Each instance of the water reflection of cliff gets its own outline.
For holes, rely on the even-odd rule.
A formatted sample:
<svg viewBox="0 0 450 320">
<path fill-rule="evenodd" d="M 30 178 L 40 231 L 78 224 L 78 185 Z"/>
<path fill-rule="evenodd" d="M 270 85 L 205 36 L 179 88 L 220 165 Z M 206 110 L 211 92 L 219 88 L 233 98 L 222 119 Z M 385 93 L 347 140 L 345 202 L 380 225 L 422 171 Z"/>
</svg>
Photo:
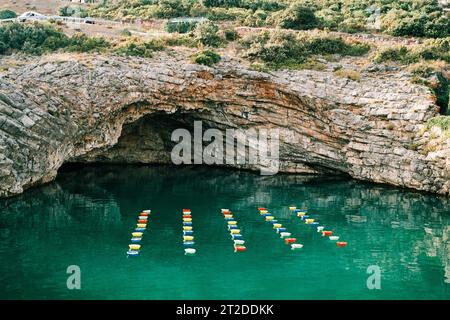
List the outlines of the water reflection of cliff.
<svg viewBox="0 0 450 320">
<path fill-rule="evenodd" d="M 398 258 L 412 270 L 421 268 L 423 259 L 436 259 L 446 281 L 450 281 L 450 256 L 449 233 L 450 209 L 448 199 L 428 194 L 347 180 L 336 180 L 307 176 L 284 175 L 262 176 L 249 172 L 200 167 L 140 166 L 106 166 L 74 168 L 62 172 L 56 182 L 29 191 L 17 197 L 0 201 L 0 238 L 5 238 L 17 228 L 33 229 L 29 236 L 41 232 L 75 226 L 84 229 L 94 226 L 106 229 L 120 225 L 124 214 L 132 214 L 138 208 L 147 207 L 151 195 L 152 201 L 172 202 L 175 209 L 185 202 L 200 203 L 206 198 L 221 206 L 226 204 L 221 200 L 224 194 L 233 195 L 230 205 L 234 208 L 245 207 L 256 207 L 262 204 L 275 202 L 280 206 L 294 202 L 323 216 L 324 220 L 339 219 L 353 230 L 363 233 L 366 242 L 376 244 L 388 244 L 399 253 L 394 255 L 382 250 L 378 252 L 356 252 L 354 259 L 364 259 L 370 254 L 387 265 L 398 263 Z M 403 233 L 401 239 L 395 238 L 395 232 L 386 237 L 381 233 L 365 232 L 379 227 L 411 231 Z"/>
</svg>

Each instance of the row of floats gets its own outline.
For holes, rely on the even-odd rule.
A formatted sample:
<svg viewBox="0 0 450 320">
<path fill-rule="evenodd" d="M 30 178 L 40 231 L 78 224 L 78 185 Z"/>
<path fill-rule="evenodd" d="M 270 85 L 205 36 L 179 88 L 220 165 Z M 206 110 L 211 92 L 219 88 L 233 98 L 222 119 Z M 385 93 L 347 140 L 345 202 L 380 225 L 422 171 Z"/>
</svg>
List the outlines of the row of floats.
<svg viewBox="0 0 450 320">
<path fill-rule="evenodd" d="M 305 223 L 303 224 L 309 225 L 316 228 L 317 232 L 321 234 L 324 237 L 328 237 L 328 239 L 332 241 L 336 241 L 337 248 L 338 247 L 345 247 L 347 246 L 347 242 L 343 241 L 337 241 L 341 238 L 338 236 L 333 234 L 333 231 L 325 229 L 325 226 L 322 226 L 317 219 L 313 218 L 312 216 L 307 213 L 307 211 L 298 209 L 294 206 L 289 206 L 289 210 L 298 217 Z"/>
<path fill-rule="evenodd" d="M 127 251 L 127 255 L 130 256 L 135 256 L 139 255 L 141 247 L 141 243 L 143 235 L 147 227 L 148 218 L 151 212 L 151 210 L 143 210 L 138 216 L 136 226 L 133 232 L 132 233 L 131 244 L 129 244 L 129 250 Z"/>
<path fill-rule="evenodd" d="M 231 237 L 231 239 L 233 242 L 234 252 L 241 252 L 246 251 L 245 242 L 241 233 L 241 231 L 238 226 L 238 224 L 232 213 L 229 209 L 221 209 L 221 211 L 224 216 L 224 218 L 227 223 L 227 227 Z"/>
<path fill-rule="evenodd" d="M 259 214 L 265 218 L 265 221 L 272 225 L 275 232 L 280 235 L 285 244 L 290 246 L 291 250 L 298 250 L 303 248 L 303 244 L 297 243 L 297 238 L 293 237 L 291 233 L 281 224 L 269 210 L 263 207 L 258 207 Z M 289 210 L 303 221 L 307 225 L 315 227 L 318 233 L 332 241 L 336 241 L 337 247 L 346 247 L 348 242 L 338 241 L 340 237 L 333 234 L 333 231 L 326 229 L 314 218 L 309 215 L 307 211 L 298 209 L 294 206 L 290 206 Z M 139 255 L 141 247 L 141 240 L 146 229 L 151 210 L 143 210 L 138 216 L 136 226 L 132 235 L 131 241 L 127 255 L 131 256 L 135 256 Z M 228 209 L 220 209 L 227 224 L 227 228 L 233 242 L 234 252 L 241 252 L 246 251 L 245 241 L 237 222 L 232 212 Z M 195 247 L 192 215 L 190 209 L 182 209 L 183 237 L 184 255 L 195 255 L 196 251 Z"/>
<path fill-rule="evenodd" d="M 189 209 L 183 209 L 182 211 L 183 223 L 183 242 L 185 255 L 195 255 L 196 251 L 194 247 L 195 244 L 194 239 L 194 235 L 192 217 L 191 210 Z"/>
</svg>

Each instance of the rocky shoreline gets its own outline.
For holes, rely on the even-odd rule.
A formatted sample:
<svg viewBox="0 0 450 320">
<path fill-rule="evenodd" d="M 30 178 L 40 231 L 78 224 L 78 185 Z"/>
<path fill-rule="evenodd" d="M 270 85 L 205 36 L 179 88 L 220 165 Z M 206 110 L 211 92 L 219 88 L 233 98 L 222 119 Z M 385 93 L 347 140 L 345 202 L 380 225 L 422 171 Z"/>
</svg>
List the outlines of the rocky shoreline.
<svg viewBox="0 0 450 320">
<path fill-rule="evenodd" d="M 31 59 L 19 66 L 0 72 L 0 198 L 22 193 L 27 188 L 53 180 L 62 164 L 69 162 L 170 163 L 170 146 L 167 142 L 171 129 L 190 125 L 193 120 L 201 120 L 216 128 L 282 128 L 280 153 L 281 171 L 295 173 L 345 173 L 356 179 L 394 185 L 450 196 L 450 138 L 437 145 L 433 144 L 436 134 L 430 135 L 424 134 L 424 126 L 427 120 L 439 114 L 433 95 L 427 87 L 411 83 L 409 74 L 403 73 L 365 72 L 359 81 L 336 77 L 332 72 L 311 70 L 264 72 L 253 71 L 239 61 L 226 57 L 212 68 L 193 64 L 185 57 L 175 57 L 162 53 L 159 57 L 150 59 L 111 56 L 56 54 Z"/>
</svg>

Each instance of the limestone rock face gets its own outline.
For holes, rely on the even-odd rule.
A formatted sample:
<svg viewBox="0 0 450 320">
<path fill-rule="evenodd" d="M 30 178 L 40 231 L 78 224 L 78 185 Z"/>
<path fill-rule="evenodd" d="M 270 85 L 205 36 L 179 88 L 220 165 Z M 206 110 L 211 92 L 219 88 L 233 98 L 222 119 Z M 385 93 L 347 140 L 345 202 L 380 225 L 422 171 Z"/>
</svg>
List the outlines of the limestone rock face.
<svg viewBox="0 0 450 320">
<path fill-rule="evenodd" d="M 202 120 L 208 127 L 221 129 L 234 128 L 281 128 L 280 171 L 296 173 L 345 173 L 357 179 L 389 184 L 449 195 L 450 181 L 450 143 L 444 143 L 427 154 L 421 146 L 428 143 L 421 132 L 425 121 L 439 113 L 431 92 L 425 87 L 411 84 L 408 75 L 400 73 L 385 75 L 367 73 L 358 81 L 335 77 L 332 73 L 306 70 L 263 73 L 250 70 L 236 61 L 226 59 L 213 68 L 190 64 L 185 60 L 164 56 L 154 59 L 126 58 L 88 55 L 75 57 L 55 55 L 33 60 L 23 65 L 0 74 L 0 198 L 17 194 L 30 186 L 51 181 L 63 163 L 73 161 L 90 161 L 132 163 L 170 163 L 171 133 L 175 128 L 190 128 L 194 120 Z"/>
</svg>

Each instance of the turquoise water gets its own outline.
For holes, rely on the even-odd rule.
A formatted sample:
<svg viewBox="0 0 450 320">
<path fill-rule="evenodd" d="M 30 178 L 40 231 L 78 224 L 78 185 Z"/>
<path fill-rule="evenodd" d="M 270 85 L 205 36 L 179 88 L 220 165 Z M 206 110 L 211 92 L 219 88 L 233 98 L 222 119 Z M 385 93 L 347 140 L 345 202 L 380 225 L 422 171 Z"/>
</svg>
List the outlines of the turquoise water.
<svg viewBox="0 0 450 320">
<path fill-rule="evenodd" d="M 30 190 L 21 196 L 0 201 L 0 298 L 7 299 L 450 299 L 450 206 L 447 198 L 406 190 L 346 180 L 324 180 L 319 178 L 282 175 L 263 177 L 253 173 L 201 167 L 175 167 L 112 166 L 71 169 L 62 172 L 56 182 Z M 348 243 L 347 248 L 337 248 L 336 244 L 318 234 L 313 228 L 302 223 L 287 208 L 292 204 L 304 209 Z M 149 226 L 144 235 L 140 257 L 127 258 L 126 253 L 138 212 L 147 208 L 152 209 Z M 259 206 L 267 207 L 304 247 L 301 251 L 292 252 L 257 212 Z M 193 217 L 197 255 L 183 256 L 181 208 L 191 208 Z M 232 209 L 246 241 L 247 252 L 235 253 L 220 208 Z M 81 270 L 81 290 L 69 290 L 66 285 L 68 265 L 78 265 Z M 369 290 L 366 285 L 367 269 L 371 264 L 381 267 L 381 289 Z"/>
</svg>

